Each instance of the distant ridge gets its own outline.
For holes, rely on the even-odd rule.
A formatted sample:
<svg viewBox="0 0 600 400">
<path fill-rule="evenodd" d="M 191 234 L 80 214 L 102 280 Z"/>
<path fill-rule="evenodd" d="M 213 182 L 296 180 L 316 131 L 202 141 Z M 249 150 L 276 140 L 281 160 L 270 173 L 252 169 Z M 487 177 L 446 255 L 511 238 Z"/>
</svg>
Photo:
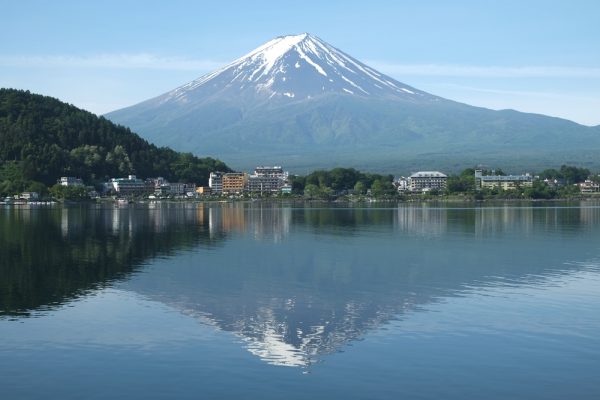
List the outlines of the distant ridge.
<svg viewBox="0 0 600 400">
<path fill-rule="evenodd" d="M 256 164 L 283 164 L 299 171 L 320 167 L 349 166 L 372 170 L 403 171 L 414 169 L 457 169 L 483 162 L 504 167 L 529 168 L 565 163 L 598 166 L 600 162 L 595 155 L 600 148 L 600 127 L 587 127 L 562 119 L 508 110 L 496 111 L 462 104 L 421 91 L 377 71 L 313 35 L 305 33 L 275 38 L 225 66 L 153 99 L 107 114 L 108 119 L 130 127 L 155 143 L 225 158 L 236 168 L 250 168 Z"/>
</svg>

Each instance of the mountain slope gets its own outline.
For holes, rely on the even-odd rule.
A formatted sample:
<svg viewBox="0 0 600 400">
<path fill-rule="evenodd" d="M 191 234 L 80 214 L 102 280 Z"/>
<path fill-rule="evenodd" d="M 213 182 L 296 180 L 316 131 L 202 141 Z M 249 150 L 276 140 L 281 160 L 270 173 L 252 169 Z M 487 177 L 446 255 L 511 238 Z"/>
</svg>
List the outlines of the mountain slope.
<svg viewBox="0 0 600 400">
<path fill-rule="evenodd" d="M 466 105 L 441 98 L 416 89 L 378 72 L 314 36 L 304 34 L 276 38 L 224 67 L 158 97 L 106 115 L 112 120 L 131 127 L 152 141 L 179 149 L 200 150 L 226 158 L 238 168 L 249 168 L 255 164 L 276 163 L 301 169 L 339 165 L 349 165 L 362 168 L 398 170 L 423 167 L 435 168 L 465 166 L 481 162 L 528 167 L 548 162 L 596 162 L 589 146 L 600 148 L 600 130 L 579 125 L 565 120 L 507 110 L 495 111 Z"/>
<path fill-rule="evenodd" d="M 5 195 L 24 190 L 28 182 L 35 181 L 52 186 L 60 176 L 77 176 L 89 183 L 102 181 L 108 178 L 135 173 L 142 177 L 161 176 L 174 181 L 181 180 L 206 184 L 209 172 L 217 169 L 228 170 L 227 166 L 220 161 L 209 158 L 200 159 L 190 154 L 179 153 L 167 148 L 158 148 L 122 126 L 117 126 L 104 118 L 49 97 L 29 93 L 25 91 L 9 89 L 0 89 L 0 193 Z M 10 180 L 2 177 L 7 173 L 11 174 Z"/>
</svg>

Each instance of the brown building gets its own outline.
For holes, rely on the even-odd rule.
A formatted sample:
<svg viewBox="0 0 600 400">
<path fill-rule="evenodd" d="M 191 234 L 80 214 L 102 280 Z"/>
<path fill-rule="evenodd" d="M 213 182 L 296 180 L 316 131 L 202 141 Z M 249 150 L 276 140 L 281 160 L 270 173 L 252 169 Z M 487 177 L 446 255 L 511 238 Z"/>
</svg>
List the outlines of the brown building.
<svg viewBox="0 0 600 400">
<path fill-rule="evenodd" d="M 227 173 L 223 174 L 222 181 L 222 192 L 225 194 L 238 194 L 243 192 L 249 176 L 245 173 Z"/>
</svg>

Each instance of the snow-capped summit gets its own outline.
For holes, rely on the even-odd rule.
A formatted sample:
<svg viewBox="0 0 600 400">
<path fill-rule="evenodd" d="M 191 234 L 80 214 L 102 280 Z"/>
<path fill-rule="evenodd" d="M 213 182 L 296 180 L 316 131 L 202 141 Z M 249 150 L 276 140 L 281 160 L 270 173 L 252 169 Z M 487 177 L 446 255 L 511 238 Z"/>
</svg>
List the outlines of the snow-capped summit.
<svg viewBox="0 0 600 400">
<path fill-rule="evenodd" d="M 205 75 L 162 96 L 162 101 L 178 100 L 184 102 L 217 96 L 233 96 L 292 99 L 296 100 L 310 98 L 329 93 L 375 97 L 401 97 L 408 100 L 429 99 L 436 97 L 399 82 L 369 67 L 313 35 L 304 33 L 297 35 L 282 36 L 271 40 L 235 61 L 211 73 Z"/>
</svg>

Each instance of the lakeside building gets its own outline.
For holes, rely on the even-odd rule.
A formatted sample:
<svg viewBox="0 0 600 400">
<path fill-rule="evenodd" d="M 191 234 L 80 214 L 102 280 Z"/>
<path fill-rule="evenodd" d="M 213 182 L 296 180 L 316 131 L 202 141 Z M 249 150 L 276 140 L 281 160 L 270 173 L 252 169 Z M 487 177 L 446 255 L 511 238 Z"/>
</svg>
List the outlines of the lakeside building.
<svg viewBox="0 0 600 400">
<path fill-rule="evenodd" d="M 593 193 L 600 192 L 600 183 L 592 181 L 593 180 L 587 179 L 583 182 L 578 184 L 580 189 L 581 193 Z"/>
<path fill-rule="evenodd" d="M 272 193 L 281 191 L 285 188 L 288 181 L 289 173 L 283 170 L 282 166 L 257 166 L 254 171 L 254 173 L 248 176 L 246 190 L 250 192 L 258 192 L 263 193 L 267 192 Z"/>
<path fill-rule="evenodd" d="M 287 183 L 285 183 L 281 188 L 280 190 L 282 194 L 292 194 L 292 189 L 293 189 L 291 184 Z"/>
<path fill-rule="evenodd" d="M 547 178 L 542 181 L 546 184 L 546 185 L 552 188 L 558 188 L 564 186 L 565 186 L 566 183 L 564 179 L 559 179 L 553 178 L 555 179 L 549 178 Z"/>
<path fill-rule="evenodd" d="M 195 184 L 177 182 L 177 183 L 168 182 L 165 178 L 161 177 L 155 178 L 149 178 L 145 180 L 146 191 L 150 193 L 154 193 L 155 195 L 164 196 L 173 195 L 178 196 L 185 195 L 190 197 L 194 196 L 196 188 Z"/>
<path fill-rule="evenodd" d="M 138 179 L 135 175 L 130 175 L 126 178 L 113 178 L 109 183 L 109 189 L 111 189 L 118 194 L 123 195 L 133 195 L 142 193 L 146 191 L 146 184 L 142 179 Z"/>
<path fill-rule="evenodd" d="M 486 189 L 499 188 L 503 190 L 512 190 L 521 187 L 531 187 L 533 184 L 533 177 L 529 173 L 522 175 L 490 175 L 484 176 L 481 170 L 475 170 L 475 185 L 477 190 Z"/>
<path fill-rule="evenodd" d="M 84 186 L 82 179 L 74 177 L 61 177 L 58 181 L 57 183 L 61 185 L 61 186 L 72 187 Z"/>
<path fill-rule="evenodd" d="M 37 192 L 23 192 L 17 197 L 20 199 L 30 201 L 35 201 L 39 199 L 40 197 L 39 193 Z"/>
<path fill-rule="evenodd" d="M 183 195 L 187 193 L 188 189 L 188 185 L 184 183 L 176 182 L 178 183 L 170 183 L 170 188 L 169 193 L 175 195 Z M 195 186 L 194 189 L 195 191 Z"/>
<path fill-rule="evenodd" d="M 218 195 L 222 194 L 223 190 L 222 181 L 223 177 L 223 173 L 218 171 L 216 172 L 211 172 L 209 176 L 209 187 L 212 193 Z"/>
<path fill-rule="evenodd" d="M 408 179 L 407 183 L 408 187 L 411 192 L 419 192 L 423 193 L 428 192 L 432 190 L 442 190 L 446 188 L 447 182 L 447 176 L 441 172 L 437 171 L 420 171 L 411 175 Z"/>
<path fill-rule="evenodd" d="M 210 195 L 212 192 L 211 188 L 208 186 L 198 186 L 195 191 L 198 195 Z"/>
<path fill-rule="evenodd" d="M 403 193 L 408 191 L 409 189 L 409 185 L 408 180 L 406 177 L 402 176 L 395 181 L 393 183 L 399 193 Z"/>
<path fill-rule="evenodd" d="M 222 194 L 238 194 L 242 193 L 245 189 L 247 184 L 248 178 L 248 174 L 239 172 L 234 172 L 230 173 L 226 173 L 222 175 Z"/>
<path fill-rule="evenodd" d="M 154 178 L 148 178 L 145 180 L 145 184 L 149 192 L 158 191 L 160 191 L 162 187 L 163 188 L 168 188 L 169 183 L 165 178 L 161 177 L 158 177 Z"/>
</svg>

